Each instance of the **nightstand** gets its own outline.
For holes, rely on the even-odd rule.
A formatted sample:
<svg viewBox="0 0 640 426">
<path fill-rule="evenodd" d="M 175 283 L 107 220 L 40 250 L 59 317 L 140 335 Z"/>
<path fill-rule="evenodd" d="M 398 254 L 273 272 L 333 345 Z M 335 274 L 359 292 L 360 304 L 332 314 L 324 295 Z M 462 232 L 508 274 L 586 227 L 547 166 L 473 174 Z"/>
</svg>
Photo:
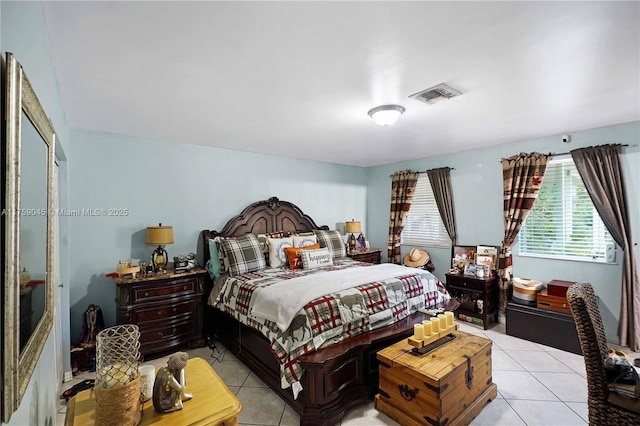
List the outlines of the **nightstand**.
<svg viewBox="0 0 640 426">
<path fill-rule="evenodd" d="M 358 251 L 351 253 L 347 253 L 347 256 L 357 261 L 379 264 L 381 263 L 381 249 L 377 248 L 374 248 L 363 251 Z"/>
<path fill-rule="evenodd" d="M 203 347 L 205 343 L 202 333 L 203 324 L 202 301 L 206 271 L 204 268 L 195 268 L 190 271 L 177 273 L 172 271 L 150 275 L 140 275 L 136 278 L 115 277 L 114 280 L 117 286 L 117 324 L 137 324 L 140 332 L 140 352 L 144 355 L 165 351 L 187 343 L 192 347 Z"/>
<path fill-rule="evenodd" d="M 459 319 L 481 324 L 485 330 L 492 321 L 498 322 L 499 289 L 498 284 L 498 277 L 495 273 L 487 277 L 479 278 L 474 276 L 446 273 L 446 287 L 452 297 L 457 297 L 461 302 L 461 306 L 455 311 Z"/>
</svg>

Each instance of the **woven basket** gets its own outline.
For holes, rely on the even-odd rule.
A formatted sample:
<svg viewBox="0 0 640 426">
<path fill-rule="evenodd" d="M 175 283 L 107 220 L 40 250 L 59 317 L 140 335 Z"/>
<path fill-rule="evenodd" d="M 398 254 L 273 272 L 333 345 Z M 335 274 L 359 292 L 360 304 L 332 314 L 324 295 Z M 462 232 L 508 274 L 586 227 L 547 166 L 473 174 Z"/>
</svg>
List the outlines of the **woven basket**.
<svg viewBox="0 0 640 426">
<path fill-rule="evenodd" d="M 95 393 L 96 405 L 95 411 L 96 419 L 95 426 L 134 426 L 139 424 L 142 416 L 142 404 L 140 400 L 140 379 L 137 378 L 125 385 L 113 388 L 102 389 L 98 388 L 94 389 Z"/>
</svg>

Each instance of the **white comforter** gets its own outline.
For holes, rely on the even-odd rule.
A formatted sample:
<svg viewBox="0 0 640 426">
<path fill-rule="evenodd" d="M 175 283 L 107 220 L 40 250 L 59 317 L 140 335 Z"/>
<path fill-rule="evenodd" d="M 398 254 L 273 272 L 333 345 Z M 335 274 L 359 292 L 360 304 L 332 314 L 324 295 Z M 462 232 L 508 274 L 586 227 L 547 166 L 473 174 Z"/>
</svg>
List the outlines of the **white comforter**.
<svg viewBox="0 0 640 426">
<path fill-rule="evenodd" d="M 347 269 L 329 271 L 318 274 L 313 274 L 285 280 L 268 286 L 256 289 L 251 300 L 250 312 L 252 316 L 272 321 L 283 331 L 287 330 L 297 313 L 310 301 L 327 294 L 338 292 L 353 287 L 373 282 L 377 282 L 413 273 L 419 273 L 421 270 L 410 270 L 403 266 L 392 264 L 379 264 L 381 265 L 352 267 Z M 429 274 L 425 270 L 423 275 Z"/>
</svg>

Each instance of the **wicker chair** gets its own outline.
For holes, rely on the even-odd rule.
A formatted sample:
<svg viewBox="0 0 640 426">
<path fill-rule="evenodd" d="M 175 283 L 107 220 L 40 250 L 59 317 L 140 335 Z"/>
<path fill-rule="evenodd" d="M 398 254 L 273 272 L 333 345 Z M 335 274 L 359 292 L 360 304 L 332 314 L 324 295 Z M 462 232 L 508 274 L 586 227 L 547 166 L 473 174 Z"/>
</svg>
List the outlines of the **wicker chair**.
<svg viewBox="0 0 640 426">
<path fill-rule="evenodd" d="M 608 352 L 608 348 L 604 328 L 594 292 L 592 286 L 587 283 L 578 283 L 571 286 L 567 292 L 567 296 L 575 322 L 586 368 L 588 389 L 588 412 L 590 425 L 640 425 L 640 399 L 624 396 L 614 391 L 611 391 L 607 382 L 604 367 L 604 360 Z"/>
</svg>

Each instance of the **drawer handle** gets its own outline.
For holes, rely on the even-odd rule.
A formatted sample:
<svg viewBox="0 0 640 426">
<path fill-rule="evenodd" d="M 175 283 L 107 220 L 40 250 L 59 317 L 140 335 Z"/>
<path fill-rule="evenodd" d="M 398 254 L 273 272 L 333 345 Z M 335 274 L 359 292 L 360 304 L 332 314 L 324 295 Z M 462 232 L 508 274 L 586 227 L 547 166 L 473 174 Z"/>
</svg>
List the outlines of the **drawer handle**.
<svg viewBox="0 0 640 426">
<path fill-rule="evenodd" d="M 163 333 L 164 332 L 158 332 L 158 334 L 162 339 L 171 337 L 175 335 L 175 326 L 172 330 L 171 334 L 165 336 Z"/>
<path fill-rule="evenodd" d="M 187 285 L 183 286 L 183 290 L 186 291 L 187 290 L 187 286 L 185 286 Z"/>
<path fill-rule="evenodd" d="M 162 310 L 158 310 L 157 313 L 158 316 L 161 316 L 163 312 Z"/>
<path fill-rule="evenodd" d="M 145 297 L 149 296 L 149 292 L 145 292 L 144 295 Z"/>
<path fill-rule="evenodd" d="M 398 386 L 400 394 L 405 400 L 409 401 L 413 400 L 419 391 L 417 388 L 411 389 L 410 389 L 408 385 L 404 384 L 405 385 L 400 385 Z"/>
</svg>

